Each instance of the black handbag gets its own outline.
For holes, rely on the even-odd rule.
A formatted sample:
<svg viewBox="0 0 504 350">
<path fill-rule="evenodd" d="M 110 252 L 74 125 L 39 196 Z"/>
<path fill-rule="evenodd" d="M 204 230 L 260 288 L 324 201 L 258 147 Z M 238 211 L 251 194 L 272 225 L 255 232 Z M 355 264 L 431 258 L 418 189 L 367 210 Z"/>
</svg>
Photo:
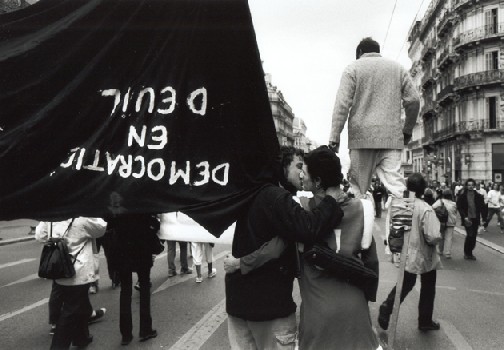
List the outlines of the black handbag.
<svg viewBox="0 0 504 350">
<path fill-rule="evenodd" d="M 74 266 L 77 256 L 81 252 L 85 245 L 79 250 L 73 259 L 64 240 L 64 235 L 68 232 L 72 225 L 74 220 L 72 220 L 67 228 L 61 238 L 52 238 L 52 224 L 51 222 L 49 237 L 42 250 L 38 274 L 39 277 L 44 278 L 51 279 L 70 278 L 74 276 L 76 272 Z"/>
<path fill-rule="evenodd" d="M 316 243 L 303 252 L 303 257 L 309 262 L 327 271 L 336 277 L 351 283 L 364 290 L 378 281 L 378 276 L 375 271 L 365 266 L 363 262 L 356 257 L 342 254 L 336 252 L 332 249 L 325 243 Z"/>
</svg>

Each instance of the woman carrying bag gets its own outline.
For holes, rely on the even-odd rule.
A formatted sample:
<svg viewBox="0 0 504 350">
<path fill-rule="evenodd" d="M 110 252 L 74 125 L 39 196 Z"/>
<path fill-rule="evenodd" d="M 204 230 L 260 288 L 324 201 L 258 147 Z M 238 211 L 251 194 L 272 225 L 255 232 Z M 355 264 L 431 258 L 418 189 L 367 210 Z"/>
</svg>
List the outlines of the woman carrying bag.
<svg viewBox="0 0 504 350">
<path fill-rule="evenodd" d="M 54 280 L 53 289 L 61 298 L 62 306 L 52 341 L 51 349 L 69 349 L 71 345 L 78 346 L 86 346 L 94 339 L 89 333 L 88 322 L 93 312 L 88 293 L 90 284 L 96 281 L 95 268 L 95 260 L 93 256 L 92 240 L 102 236 L 105 232 L 106 224 L 104 220 L 96 218 L 79 217 L 59 222 L 41 222 L 36 229 L 36 239 L 40 241 L 47 240 L 52 227 L 52 237 L 63 238 L 74 263 L 75 275 L 69 278 L 62 278 Z"/>
</svg>

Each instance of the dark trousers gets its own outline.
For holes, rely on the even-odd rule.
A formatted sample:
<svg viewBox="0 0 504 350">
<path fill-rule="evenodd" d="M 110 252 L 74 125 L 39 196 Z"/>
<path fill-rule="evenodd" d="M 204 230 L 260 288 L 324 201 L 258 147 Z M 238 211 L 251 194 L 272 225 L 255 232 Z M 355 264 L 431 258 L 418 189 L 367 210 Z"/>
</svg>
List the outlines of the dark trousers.
<svg viewBox="0 0 504 350">
<path fill-rule="evenodd" d="M 49 314 L 49 324 L 57 324 L 61 314 L 61 310 L 63 305 L 63 290 L 58 287 L 57 283 L 53 280 L 52 288 L 48 304 Z"/>
<path fill-rule="evenodd" d="M 89 298 L 88 292 L 89 288 L 89 284 L 70 286 L 65 286 L 54 283 L 53 287 L 62 299 L 62 304 L 61 313 L 57 322 L 56 330 L 52 340 L 51 349 L 69 349 L 72 342 L 74 345 L 86 343 L 87 338 L 89 337 L 88 322 L 89 317 L 92 312 L 92 307 Z"/>
<path fill-rule="evenodd" d="M 418 308 L 419 312 L 418 321 L 418 325 L 428 325 L 432 322 L 432 318 L 434 305 L 436 280 L 437 273 L 435 269 L 431 271 L 420 275 L 421 277 L 421 281 L 420 298 Z M 416 283 L 417 275 L 404 271 L 404 280 L 400 299 L 401 304 L 407 295 L 412 290 Z M 396 287 L 394 287 L 383 304 L 385 306 L 384 310 L 389 317 L 392 312 L 394 301 L 395 299 Z"/>
<path fill-rule="evenodd" d="M 132 269 L 123 266 L 120 271 L 121 292 L 120 293 L 120 331 L 122 336 L 127 337 L 132 336 L 132 311 L 131 307 L 132 293 Z M 149 334 L 152 330 L 152 322 L 150 306 L 150 298 L 151 294 L 150 287 L 150 266 L 145 266 L 137 268 L 137 274 L 140 287 L 140 337 Z"/>
<path fill-rule="evenodd" d="M 489 224 L 494 215 L 496 215 L 501 230 L 504 229 L 504 224 L 500 208 L 488 208 L 487 210 L 488 214 L 487 215 L 486 221 L 484 224 L 484 228 L 488 227 Z"/>
<path fill-rule="evenodd" d="M 375 217 L 377 218 L 381 218 L 382 208 L 382 203 L 381 199 L 375 199 Z"/>
<path fill-rule="evenodd" d="M 476 240 L 479 223 L 477 220 L 473 219 L 472 218 L 472 222 L 471 226 L 465 226 L 466 234 L 466 236 L 464 244 L 464 255 L 468 256 L 472 256 L 473 255 L 473 251 L 476 245 Z"/>
<path fill-rule="evenodd" d="M 177 241 L 166 241 L 168 249 L 167 248 L 168 271 L 171 272 L 176 272 L 175 260 L 176 254 L 176 245 Z M 179 241 L 180 253 L 180 257 L 181 271 L 185 271 L 188 270 L 188 261 L 187 257 L 188 253 L 187 246 L 188 248 L 188 243 L 186 242 Z"/>
</svg>

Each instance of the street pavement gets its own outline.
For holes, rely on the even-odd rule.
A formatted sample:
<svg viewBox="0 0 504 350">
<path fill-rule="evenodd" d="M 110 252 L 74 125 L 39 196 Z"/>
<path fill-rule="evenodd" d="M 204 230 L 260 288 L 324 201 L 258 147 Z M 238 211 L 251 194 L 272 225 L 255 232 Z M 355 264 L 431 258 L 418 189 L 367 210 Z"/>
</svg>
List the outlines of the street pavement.
<svg viewBox="0 0 504 350">
<path fill-rule="evenodd" d="M 459 228 L 454 238 L 452 260 L 443 259 L 443 268 L 438 273 L 434 318 L 441 322 L 441 330 L 427 333 L 418 332 L 416 323 L 420 281 L 404 302 L 400 312 L 395 349 L 485 349 L 503 349 L 504 335 L 502 331 L 504 302 L 504 255 L 498 251 L 504 247 L 504 236 L 493 221 L 488 231 L 478 237 L 479 242 L 474 253 L 478 261 L 463 260 L 463 229 Z M 158 330 L 159 336 L 144 343 L 138 342 L 138 292 L 134 291 L 133 306 L 135 339 L 128 347 L 132 349 L 196 349 L 213 350 L 230 349 L 227 334 L 227 317 L 225 310 L 224 274 L 222 260 L 231 249 L 230 245 L 217 245 L 214 250 L 216 260 L 214 264 L 218 271 L 216 279 L 205 278 L 203 283 L 195 284 L 195 274 L 167 278 L 167 264 L 165 252 L 156 259 L 151 275 L 153 296 L 151 301 L 154 327 Z M 36 274 L 42 244 L 32 240 L 0 246 L 0 349 L 48 349 L 51 339 L 47 322 L 47 303 L 51 287 L 51 281 L 40 279 Z M 89 327 L 95 339 L 88 349 L 125 349 L 120 346 L 119 319 L 119 289 L 113 290 L 106 274 L 106 262 L 101 252 L 101 278 L 99 294 L 90 296 L 94 308 L 106 307 L 108 311 L 103 320 Z M 374 234 L 377 241 L 380 260 L 380 281 L 377 302 L 369 304 L 372 321 L 379 332 L 376 320 L 379 306 L 395 283 L 398 270 L 383 253 L 384 218 L 375 220 Z M 296 286 L 295 299 L 300 302 L 299 292 Z M 482 240 L 489 242 L 494 246 L 481 244 Z M 23 229 L 22 236 L 27 234 Z"/>
</svg>

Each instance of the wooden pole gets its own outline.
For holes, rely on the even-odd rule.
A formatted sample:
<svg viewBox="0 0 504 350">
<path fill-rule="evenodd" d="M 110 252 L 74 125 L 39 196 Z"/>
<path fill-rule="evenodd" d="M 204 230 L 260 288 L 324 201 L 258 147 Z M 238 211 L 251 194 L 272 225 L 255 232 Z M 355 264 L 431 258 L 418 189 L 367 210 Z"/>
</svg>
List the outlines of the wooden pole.
<svg viewBox="0 0 504 350">
<path fill-rule="evenodd" d="M 406 264 L 408 247 L 409 245 L 410 233 L 411 227 L 405 227 L 404 236 L 404 243 L 401 252 L 400 262 L 396 287 L 393 309 L 390 320 L 389 324 L 388 333 L 388 349 L 393 350 L 395 341 L 399 313 L 400 307 L 400 298 L 402 290 L 404 279 L 404 273 Z M 414 202 L 414 193 L 406 192 L 404 197 L 410 199 Z M 413 215 L 413 205 L 407 205 L 411 211 L 411 215 Z M 392 206 L 394 199 L 391 204 L 391 208 Z M 412 222 L 413 224 L 413 217 Z"/>
<path fill-rule="evenodd" d="M 404 244 L 402 248 L 401 255 L 400 265 L 399 267 L 395 295 L 393 310 L 391 316 L 389 325 L 388 349 L 393 350 L 396 336 L 396 332 L 400 307 L 400 297 L 402 290 L 404 279 L 404 274 L 406 262 L 406 257 L 410 234 L 407 230 L 404 235 Z"/>
</svg>

